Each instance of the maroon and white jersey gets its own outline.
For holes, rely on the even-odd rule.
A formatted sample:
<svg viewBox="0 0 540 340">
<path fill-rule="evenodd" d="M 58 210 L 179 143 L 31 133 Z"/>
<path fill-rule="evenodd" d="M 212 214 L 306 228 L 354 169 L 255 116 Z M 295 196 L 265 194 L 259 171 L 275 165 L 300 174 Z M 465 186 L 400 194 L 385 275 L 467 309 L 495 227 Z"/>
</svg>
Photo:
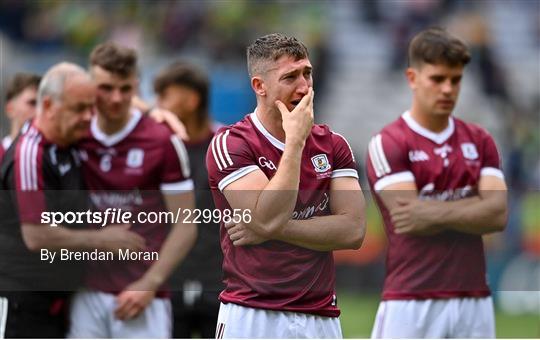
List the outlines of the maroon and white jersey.
<svg viewBox="0 0 540 340">
<path fill-rule="evenodd" d="M 159 251 L 170 230 L 170 225 L 157 223 L 138 223 L 135 217 L 141 213 L 167 211 L 163 198 L 166 190 L 193 190 L 187 153 L 183 144 L 166 126 L 159 124 L 137 111 L 132 111 L 132 117 L 122 130 L 112 135 L 106 135 L 99 129 L 96 116 L 91 120 L 90 137 L 85 139 L 79 144 L 83 161 L 83 172 L 91 202 L 97 210 L 104 211 L 108 208 L 114 208 L 132 212 L 133 220 L 130 230 L 138 233 L 146 239 L 146 251 Z M 108 292 L 118 292 L 142 276 L 151 265 L 153 261 L 91 261 L 87 278 L 87 286 L 92 289 Z"/>
<path fill-rule="evenodd" d="M 479 297 L 489 296 L 490 292 L 486 280 L 484 250 L 481 236 L 449 230 L 432 236 L 395 235 L 389 212 L 377 194 L 389 185 L 401 182 L 415 182 L 421 199 L 450 201 L 464 198 L 477 194 L 480 176 L 489 175 L 503 178 L 498 151 L 492 137 L 483 128 L 451 117 L 447 128 L 440 133 L 434 133 L 424 128 L 414 121 L 409 112 L 405 112 L 400 118 L 388 125 L 370 141 L 367 164 L 368 179 L 381 212 L 389 242 L 386 260 L 386 275 L 382 299 L 414 299 L 464 297 L 470 296 Z"/>
<path fill-rule="evenodd" d="M 220 301 L 256 308 L 307 313 L 333 317 L 339 316 L 334 289 L 335 276 L 332 252 L 319 252 L 278 241 L 268 241 L 256 246 L 234 247 L 222 223 L 220 230 L 221 246 L 224 256 L 223 266 L 225 289 L 220 295 Z M 209 181 L 216 207 L 222 210 L 231 209 L 222 192 L 226 186 L 251 172 L 259 169 L 270 179 L 274 176 L 285 146 L 265 129 L 255 113 L 251 113 L 241 121 L 231 126 L 221 128 L 216 134 L 209 147 L 206 160 L 209 174 Z M 326 125 L 315 125 L 306 142 L 302 157 L 299 194 L 292 219 L 308 219 L 314 216 L 330 215 L 329 190 L 332 179 L 339 177 L 358 177 L 354 159 L 350 148 L 344 137 L 332 132 Z"/>
</svg>

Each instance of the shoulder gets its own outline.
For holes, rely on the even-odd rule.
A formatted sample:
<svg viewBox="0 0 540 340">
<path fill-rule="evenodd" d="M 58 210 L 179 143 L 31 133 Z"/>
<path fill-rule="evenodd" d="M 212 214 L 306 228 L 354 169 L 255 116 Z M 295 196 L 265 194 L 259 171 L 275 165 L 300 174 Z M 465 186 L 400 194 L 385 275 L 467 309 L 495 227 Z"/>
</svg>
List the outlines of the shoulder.
<svg viewBox="0 0 540 340">
<path fill-rule="evenodd" d="M 147 116 L 143 115 L 140 120 L 138 126 L 134 132 L 143 134 L 153 139 L 153 140 L 157 140 L 162 142 L 170 140 L 170 137 L 174 134 L 170 127 L 164 123 L 158 123 L 153 119 Z"/>
<path fill-rule="evenodd" d="M 458 132 L 464 132 L 472 136 L 477 137 L 485 138 L 486 137 L 491 137 L 490 133 L 483 127 L 476 123 L 468 122 L 465 121 L 461 119 L 457 118 L 452 118 L 454 119 L 455 127 Z"/>
</svg>

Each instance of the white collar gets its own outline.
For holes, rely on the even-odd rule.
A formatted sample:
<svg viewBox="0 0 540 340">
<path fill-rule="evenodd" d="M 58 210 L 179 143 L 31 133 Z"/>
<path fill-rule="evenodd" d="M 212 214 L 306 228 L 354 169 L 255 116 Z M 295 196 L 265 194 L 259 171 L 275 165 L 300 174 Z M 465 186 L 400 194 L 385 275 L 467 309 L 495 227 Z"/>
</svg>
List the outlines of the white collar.
<svg viewBox="0 0 540 340">
<path fill-rule="evenodd" d="M 4 150 L 7 150 L 12 143 L 13 142 L 12 138 L 8 135 L 9 136 L 5 136 L 2 140 L 1 143 Z"/>
<path fill-rule="evenodd" d="M 126 137 L 133 131 L 137 124 L 140 120 L 142 116 L 141 110 L 132 109 L 130 118 L 126 125 L 119 131 L 111 135 L 105 134 L 99 127 L 97 121 L 97 114 L 92 118 L 90 130 L 94 138 L 105 146 L 109 147 L 116 144 L 121 141 Z"/>
<path fill-rule="evenodd" d="M 402 114 L 402 118 L 411 130 L 424 137 L 429 139 L 438 144 L 444 143 L 453 133 L 455 128 L 454 120 L 451 116 L 449 119 L 448 126 L 444 130 L 439 133 L 436 133 L 427 129 L 414 120 L 409 111 L 407 111 Z"/>
<path fill-rule="evenodd" d="M 267 139 L 272 144 L 277 148 L 281 150 L 283 152 L 285 148 L 285 144 L 280 141 L 272 135 L 270 133 L 263 125 L 261 121 L 259 119 L 257 115 L 257 110 L 256 108 L 254 112 L 250 114 L 250 116 L 255 126 Z"/>
</svg>

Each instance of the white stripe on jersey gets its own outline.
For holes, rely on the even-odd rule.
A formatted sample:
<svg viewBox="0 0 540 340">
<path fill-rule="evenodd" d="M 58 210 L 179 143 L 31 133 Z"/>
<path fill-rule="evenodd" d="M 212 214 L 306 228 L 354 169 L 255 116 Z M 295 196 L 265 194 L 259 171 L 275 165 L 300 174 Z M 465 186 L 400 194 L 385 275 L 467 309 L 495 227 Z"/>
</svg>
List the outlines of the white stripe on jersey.
<svg viewBox="0 0 540 340">
<path fill-rule="evenodd" d="M 221 148 L 221 142 L 223 135 L 223 133 L 221 133 L 217 136 L 216 141 L 216 147 L 218 154 L 218 156 L 222 163 L 224 170 L 227 166 L 227 164 L 223 156 L 223 154 Z"/>
<path fill-rule="evenodd" d="M 20 150 L 20 166 L 19 170 L 21 179 L 21 190 L 24 191 L 38 190 L 37 159 L 38 148 L 41 138 L 41 137 L 36 130 L 31 130 L 23 139 Z"/>
<path fill-rule="evenodd" d="M 384 169 L 386 173 L 390 173 L 391 171 L 391 169 L 386 157 L 384 151 L 382 144 L 382 136 L 383 135 L 379 134 L 375 137 L 376 139 L 376 148 L 379 153 L 380 159 L 383 165 Z"/>
<path fill-rule="evenodd" d="M 188 154 L 184 144 L 176 135 L 171 135 L 170 139 L 174 148 L 175 148 L 177 154 L 180 162 L 182 174 L 185 179 L 189 178 L 190 174 L 190 164 Z"/>
<path fill-rule="evenodd" d="M 400 183 L 405 182 L 415 182 L 415 178 L 413 173 L 409 171 L 404 171 L 402 172 L 397 173 L 390 175 L 389 175 L 378 180 L 374 185 L 374 189 L 377 193 L 378 192 L 382 190 L 388 186 L 392 184 Z"/>
<path fill-rule="evenodd" d="M 211 142 L 212 154 L 217 165 L 220 171 L 223 170 L 223 167 L 222 167 L 220 162 L 216 154 L 215 142 L 218 136 L 219 135 L 215 135 Z"/>
<path fill-rule="evenodd" d="M 189 179 L 174 183 L 162 183 L 160 186 L 160 190 L 164 192 L 164 194 L 177 194 L 176 190 L 177 191 L 190 191 L 194 189 L 194 183 L 192 179 Z M 172 193 L 168 193 L 168 191 L 173 191 Z"/>
<path fill-rule="evenodd" d="M 225 133 L 221 133 L 215 136 L 211 142 L 212 152 L 213 156 L 218 167 L 220 171 L 227 168 L 229 166 L 233 165 L 233 162 L 229 154 L 226 142 L 230 131 L 228 129 Z"/>
<path fill-rule="evenodd" d="M 228 150 L 226 142 L 227 138 L 229 134 L 230 130 L 228 130 L 224 133 L 223 138 L 223 147 L 224 153 L 226 157 L 230 167 L 231 166 L 233 165 L 233 162 L 228 152 Z"/>
<path fill-rule="evenodd" d="M 382 164 L 379 159 L 379 155 L 378 154 L 375 145 L 375 137 L 373 137 L 369 143 L 368 146 L 368 150 L 371 162 L 374 169 L 377 177 L 380 177 L 384 175 L 384 170 Z"/>
<path fill-rule="evenodd" d="M 9 299 L 0 297 L 0 339 L 4 339 L 5 337 L 5 333 L 7 321 L 8 307 L 8 300 Z"/>
<path fill-rule="evenodd" d="M 255 165 L 251 165 L 244 167 L 237 170 L 223 178 L 218 184 L 219 191 L 223 191 L 226 186 L 248 174 L 254 171 L 259 170 L 259 167 Z"/>
<path fill-rule="evenodd" d="M 334 134 L 340 137 L 344 140 L 348 147 L 350 151 L 353 163 L 354 161 L 355 163 L 355 159 L 354 154 L 350 145 L 346 138 L 344 137 L 340 134 L 333 131 L 330 131 Z"/>
<path fill-rule="evenodd" d="M 359 178 L 358 173 L 355 169 L 336 169 L 338 170 L 333 170 L 332 173 L 331 178 L 348 177 L 352 177 L 357 179 Z"/>
<path fill-rule="evenodd" d="M 492 167 L 485 167 L 481 169 L 480 175 L 483 176 L 492 176 L 497 177 L 504 180 L 504 176 L 503 172 L 499 169 Z"/>
</svg>

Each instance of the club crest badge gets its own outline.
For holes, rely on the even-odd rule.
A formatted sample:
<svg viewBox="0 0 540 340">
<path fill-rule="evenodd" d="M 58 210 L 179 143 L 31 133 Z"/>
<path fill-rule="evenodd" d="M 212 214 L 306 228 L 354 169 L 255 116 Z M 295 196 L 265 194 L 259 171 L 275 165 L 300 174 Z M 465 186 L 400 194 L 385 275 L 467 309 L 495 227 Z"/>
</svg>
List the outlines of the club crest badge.
<svg viewBox="0 0 540 340">
<path fill-rule="evenodd" d="M 477 149 L 474 143 L 462 143 L 461 146 L 461 148 L 464 158 L 471 160 L 477 159 L 479 157 Z"/>
<path fill-rule="evenodd" d="M 134 149 L 130 149 L 127 155 L 126 165 L 130 168 L 137 168 L 142 166 L 144 157 L 144 151 L 141 149 L 136 148 Z"/>
<path fill-rule="evenodd" d="M 331 167 L 331 165 L 330 165 L 327 157 L 326 154 L 318 154 L 320 155 L 313 156 L 311 159 L 313 165 L 316 172 L 321 173 L 328 171 Z"/>
</svg>

